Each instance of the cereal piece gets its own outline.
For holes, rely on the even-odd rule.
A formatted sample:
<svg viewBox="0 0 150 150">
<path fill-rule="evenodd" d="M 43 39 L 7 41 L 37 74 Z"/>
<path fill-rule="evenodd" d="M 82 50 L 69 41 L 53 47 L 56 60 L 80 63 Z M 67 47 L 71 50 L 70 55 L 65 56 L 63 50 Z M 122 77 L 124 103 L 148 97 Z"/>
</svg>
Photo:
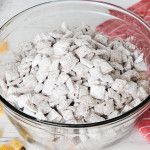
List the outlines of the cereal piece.
<svg viewBox="0 0 150 150">
<path fill-rule="evenodd" d="M 84 57 L 86 58 L 86 59 L 91 61 L 93 59 L 94 55 L 93 51 L 92 53 L 90 53 Z"/>
<path fill-rule="evenodd" d="M 29 94 L 25 94 L 15 98 L 17 98 L 16 101 L 17 99 L 17 104 L 19 107 L 20 108 L 24 108 L 27 104 L 27 102 L 31 99 L 32 95 L 28 93 Z"/>
<path fill-rule="evenodd" d="M 92 68 L 89 70 L 91 77 L 93 80 L 98 80 L 96 79 L 102 78 L 102 74 L 100 70 L 101 69 L 97 67 L 93 67 L 95 68 Z"/>
<path fill-rule="evenodd" d="M 40 33 L 36 34 L 33 40 L 34 44 L 38 44 L 36 43 L 43 41 L 48 40 L 46 35 L 43 33 Z"/>
<path fill-rule="evenodd" d="M 127 49 L 132 50 L 132 51 L 136 49 L 136 46 L 130 42 L 128 41 L 124 43 L 124 45 Z"/>
<path fill-rule="evenodd" d="M 72 38 L 74 36 L 73 32 L 69 31 L 64 34 L 66 35 L 63 35 L 62 39 L 65 38 Z"/>
<path fill-rule="evenodd" d="M 126 80 L 118 79 L 116 79 L 112 84 L 112 86 L 111 87 L 119 93 L 122 92 L 122 91 L 125 86 L 127 82 Z"/>
<path fill-rule="evenodd" d="M 106 120 L 102 117 L 101 117 L 98 115 L 94 113 L 92 113 L 85 119 L 87 123 L 93 123 L 102 121 Z"/>
<path fill-rule="evenodd" d="M 40 93 L 38 94 L 34 94 L 30 100 L 30 104 L 33 104 L 38 106 L 38 104 L 39 106 L 41 102 L 45 100 L 45 101 L 48 100 L 48 97 L 43 95 Z"/>
<path fill-rule="evenodd" d="M 91 108 L 95 106 L 96 102 L 90 95 L 83 95 L 82 98 L 81 96 L 79 100 L 80 104 L 86 105 L 86 106 Z"/>
<path fill-rule="evenodd" d="M 107 75 L 103 75 L 100 79 L 101 79 L 103 83 L 109 83 L 111 85 L 114 81 L 112 77 L 110 75 L 106 74 Z"/>
<path fill-rule="evenodd" d="M 7 98 L 8 102 L 14 105 L 16 105 L 18 100 L 18 95 L 12 94 L 10 95 L 8 95 Z"/>
<path fill-rule="evenodd" d="M 50 36 L 56 39 L 60 39 L 63 35 L 60 33 L 54 32 L 50 32 L 48 33 L 49 35 Z"/>
<path fill-rule="evenodd" d="M 101 84 L 103 83 L 98 80 L 94 80 L 91 76 L 89 79 L 88 77 L 88 86 L 97 85 Z"/>
<path fill-rule="evenodd" d="M 88 116 L 89 112 L 89 107 L 87 105 L 82 104 L 78 105 L 78 106 L 75 112 L 75 117 L 79 119 L 86 118 Z"/>
<path fill-rule="evenodd" d="M 82 80 L 78 80 L 77 82 L 76 80 L 76 84 L 80 84 L 81 85 L 82 84 Z"/>
<path fill-rule="evenodd" d="M 55 39 L 51 37 L 48 33 L 40 33 L 36 35 L 33 41 L 34 41 L 35 45 L 36 44 L 42 41 L 48 41 L 55 42 Z"/>
<path fill-rule="evenodd" d="M 34 89 L 37 84 L 37 81 L 34 75 L 30 74 L 32 75 L 25 75 L 27 76 L 23 77 L 23 80 L 22 85 L 26 87 L 26 88 L 33 89 Z"/>
<path fill-rule="evenodd" d="M 108 115 L 108 119 L 111 119 L 117 117 L 119 114 L 120 113 L 116 110 L 113 111 L 113 112 Z"/>
<path fill-rule="evenodd" d="M 128 56 L 123 53 L 122 54 L 122 63 L 124 63 L 128 62 Z"/>
<path fill-rule="evenodd" d="M 37 52 L 37 53 L 46 55 L 51 56 L 53 55 L 53 48 L 49 47 L 51 46 L 51 42 L 47 41 L 48 42 L 40 42 L 36 44 Z"/>
<path fill-rule="evenodd" d="M 41 101 L 37 107 L 38 111 L 42 112 L 44 115 L 50 113 L 52 109 L 47 101 L 43 100 L 45 101 Z"/>
<path fill-rule="evenodd" d="M 35 76 L 39 68 L 37 65 L 36 67 L 32 68 L 31 67 L 30 74 L 33 74 Z"/>
<path fill-rule="evenodd" d="M 67 109 L 68 109 L 69 106 L 72 101 L 71 99 L 68 100 L 66 99 L 60 102 L 59 103 L 57 107 L 57 108 L 59 111 L 59 113 L 60 111 L 63 116 L 63 111 Z"/>
<path fill-rule="evenodd" d="M 93 63 L 95 67 L 98 66 L 99 66 L 103 74 L 107 74 L 111 72 L 112 70 L 113 72 L 113 69 L 111 65 L 109 63 L 102 59 L 97 59 L 93 60 L 94 62 Z M 96 63 L 96 61 L 97 61 L 97 62 Z"/>
<path fill-rule="evenodd" d="M 50 66 L 49 67 L 49 71 L 55 71 L 59 70 L 59 66 L 60 60 L 57 58 L 52 58 L 51 56 L 51 61 L 52 61 Z"/>
<path fill-rule="evenodd" d="M 130 50 L 126 48 L 122 45 L 120 45 L 117 49 L 121 51 L 123 55 L 130 56 L 131 54 Z"/>
<path fill-rule="evenodd" d="M 95 40 L 105 45 L 108 45 L 108 37 L 103 35 L 99 33 L 97 33 L 94 38 Z"/>
<path fill-rule="evenodd" d="M 69 79 L 69 75 L 63 72 L 58 76 L 57 82 L 58 86 L 59 84 L 63 84 Z"/>
<path fill-rule="evenodd" d="M 91 40 L 91 43 L 89 43 L 95 46 L 92 48 L 97 49 L 106 49 L 106 46 L 102 44 L 101 43 L 96 41 L 97 40 Z"/>
<path fill-rule="evenodd" d="M 102 104 L 98 104 L 94 106 L 94 110 L 96 114 L 103 115 L 104 113 L 103 109 L 104 107 L 104 103 L 100 103 Z"/>
<path fill-rule="evenodd" d="M 19 79 L 19 74 L 17 70 L 13 69 L 14 70 L 10 70 L 6 71 L 5 75 L 7 83 L 8 82 L 10 82 L 16 80 L 18 77 Z"/>
<path fill-rule="evenodd" d="M 28 109 L 28 110 L 36 115 L 37 111 L 37 109 L 35 105 L 36 105 L 38 104 L 33 105 L 35 104 L 29 104 L 31 103 L 27 102 L 24 108 L 25 110 L 25 108 Z"/>
<path fill-rule="evenodd" d="M 61 112 L 63 115 L 64 120 L 67 121 L 74 120 L 73 112 L 70 110 L 65 110 Z"/>
<path fill-rule="evenodd" d="M 47 79 L 44 84 L 43 87 L 42 93 L 46 95 L 51 95 L 52 94 L 52 90 L 53 90 L 55 86 L 54 87 L 54 83 L 51 83 L 51 80 Z"/>
<path fill-rule="evenodd" d="M 111 99 L 109 99 L 109 100 L 105 102 L 105 104 L 103 108 L 103 114 L 108 116 L 110 114 L 114 111 L 114 101 Z"/>
<path fill-rule="evenodd" d="M 74 43 L 79 47 L 85 46 L 89 46 L 89 42 L 85 39 L 74 39 Z"/>
<path fill-rule="evenodd" d="M 69 78 L 66 83 L 66 85 L 71 93 L 74 93 L 74 85 L 71 79 L 72 78 Z"/>
<path fill-rule="evenodd" d="M 37 84 L 34 89 L 35 94 L 36 93 L 40 93 L 38 92 L 42 91 L 43 87 L 43 83 L 37 83 Z"/>
<path fill-rule="evenodd" d="M 142 62 L 144 58 L 143 59 L 144 55 L 142 52 L 138 57 L 137 56 L 134 62 L 134 63 L 138 63 Z"/>
<path fill-rule="evenodd" d="M 57 98 L 61 96 L 66 95 L 68 93 L 68 89 L 66 85 L 64 84 L 61 85 L 56 87 L 55 88 L 52 92 L 53 96 Z M 69 90 L 70 90 L 70 89 L 69 88 Z"/>
<path fill-rule="evenodd" d="M 128 58 L 128 61 L 125 63 L 124 68 L 126 70 L 131 70 L 133 66 L 134 62 L 133 64 L 133 59 L 130 55 Z"/>
<path fill-rule="evenodd" d="M 41 111 L 38 111 L 35 116 L 36 116 L 37 119 L 42 120 L 47 120 L 47 119 Z"/>
<path fill-rule="evenodd" d="M 72 69 L 69 73 L 69 74 L 71 77 L 75 77 L 76 75 L 76 74 Z"/>
<path fill-rule="evenodd" d="M 114 71 L 110 74 L 113 79 L 115 80 L 116 79 L 120 79 L 121 78 L 121 74 L 119 70 L 116 70 Z"/>
<path fill-rule="evenodd" d="M 41 83 L 45 80 L 48 75 L 49 69 L 50 64 L 51 66 L 51 62 L 50 58 L 46 57 L 44 58 L 42 58 L 41 62 L 40 60 L 39 69 L 37 73 L 36 72 L 36 77 L 39 82 Z"/>
<path fill-rule="evenodd" d="M 122 55 L 121 51 L 116 49 L 117 50 L 111 50 L 111 54 L 110 59 L 113 63 L 114 62 L 122 63 Z"/>
<path fill-rule="evenodd" d="M 82 45 L 82 46 L 75 50 L 76 55 L 80 58 L 86 57 L 85 56 L 90 54 L 92 51 L 90 48 L 84 45 Z"/>
<path fill-rule="evenodd" d="M 94 56 L 92 60 L 92 62 L 95 68 L 96 67 L 100 67 L 100 64 L 103 62 L 105 62 L 105 60 L 100 58 L 99 56 Z"/>
<path fill-rule="evenodd" d="M 83 97 L 81 96 L 89 95 L 88 88 L 85 86 L 80 85 L 79 92 L 79 98 Z"/>
<path fill-rule="evenodd" d="M 6 82 L 2 79 L 0 79 L 0 88 L 5 92 L 7 92 L 7 86 Z"/>
<path fill-rule="evenodd" d="M 80 35 L 79 34 L 78 39 L 83 39 L 90 43 L 91 43 L 92 38 L 91 37 L 90 35 Z M 92 44 L 92 46 L 93 46 L 93 45 Z"/>
<path fill-rule="evenodd" d="M 123 45 L 123 41 L 120 39 L 116 39 L 110 43 L 110 47 L 113 49 L 116 49 Z"/>
<path fill-rule="evenodd" d="M 79 85 L 77 84 L 72 85 L 74 86 L 74 91 L 73 89 L 69 91 L 68 96 L 70 99 L 77 99 L 79 91 Z"/>
<path fill-rule="evenodd" d="M 137 71 L 147 71 L 147 66 L 145 62 L 143 61 L 142 61 L 138 63 L 134 63 L 134 66 Z"/>
<path fill-rule="evenodd" d="M 19 86 L 22 81 L 22 78 L 19 78 L 11 82 L 9 82 L 8 81 L 7 86 Z"/>
<path fill-rule="evenodd" d="M 113 68 L 117 70 L 121 70 L 122 71 L 123 70 L 123 66 L 120 64 L 116 62 L 110 62 L 110 63 Z"/>
<path fill-rule="evenodd" d="M 8 95 L 11 94 L 24 94 L 32 91 L 34 89 L 30 88 L 22 87 L 17 88 L 17 87 L 10 86 L 8 89 L 7 93 Z"/>
<path fill-rule="evenodd" d="M 55 44 L 54 44 L 53 48 L 54 52 L 54 54 L 60 56 L 65 55 L 68 51 L 70 46 L 70 42 L 69 42 L 65 40 L 61 40 L 59 41 Z"/>
<path fill-rule="evenodd" d="M 93 36 L 91 35 L 94 34 L 94 32 L 92 28 L 93 27 L 88 26 L 90 25 L 83 24 L 82 25 L 78 27 L 79 31 L 81 30 L 82 32 L 82 34 L 89 35 Z"/>
<path fill-rule="evenodd" d="M 79 47 L 76 45 L 71 45 L 69 49 L 70 52 L 74 51 Z"/>
<path fill-rule="evenodd" d="M 35 113 L 31 111 L 27 108 L 25 107 L 23 110 L 24 113 L 28 115 L 36 118 L 36 117 Z"/>
<path fill-rule="evenodd" d="M 51 45 L 51 42 L 45 41 L 41 41 L 37 43 L 36 42 L 35 48 L 37 49 L 37 53 L 42 54 L 40 55 L 44 54 L 47 55 L 51 55 L 52 54 L 52 50 L 49 50 L 52 48 L 48 47 Z"/>
<path fill-rule="evenodd" d="M 80 29 L 76 28 L 78 29 L 75 29 L 74 38 L 77 38 L 81 35 L 83 35 L 83 33 Z"/>
<path fill-rule="evenodd" d="M 62 118 L 62 116 L 57 112 L 53 109 L 52 109 L 50 113 L 46 116 L 48 121 L 54 121 L 59 122 Z"/>
<path fill-rule="evenodd" d="M 132 101 L 133 101 L 133 97 L 132 96 L 128 94 L 123 94 L 127 96 L 125 97 L 124 98 L 122 94 L 121 102 L 123 105 L 121 106 L 128 104 Z"/>
<path fill-rule="evenodd" d="M 133 79 L 137 80 L 138 79 L 140 78 L 139 73 L 135 70 L 130 70 L 126 71 L 126 72 L 122 74 L 121 78 L 125 80 L 129 81 Z"/>
<path fill-rule="evenodd" d="M 142 102 L 139 98 L 138 98 L 134 99 L 134 100 L 130 102 L 130 105 L 132 108 L 137 106 L 138 105 Z"/>
<path fill-rule="evenodd" d="M 59 73 L 59 71 L 55 71 L 53 72 L 49 72 L 48 79 L 46 79 L 46 81 L 44 83 L 42 93 L 47 95 L 51 95 L 52 93 L 53 88 L 54 90 L 56 80 L 57 80 Z"/>
<path fill-rule="evenodd" d="M 56 105 L 58 105 L 61 103 L 62 106 L 62 102 L 66 101 L 66 95 L 59 96 L 55 95 L 56 96 L 53 95 L 52 94 L 48 100 L 48 104 L 49 102 L 50 107 L 56 107 Z M 58 107 L 59 106 L 57 106 L 57 107 Z"/>
<path fill-rule="evenodd" d="M 83 64 L 79 62 L 73 69 L 74 72 L 76 72 L 76 74 L 79 78 L 80 77 L 86 78 L 88 74 L 89 68 L 84 65 Z"/>
<path fill-rule="evenodd" d="M 32 67 L 37 67 L 35 66 L 39 65 L 42 58 L 41 59 L 41 54 L 37 54 L 32 62 Z"/>
<path fill-rule="evenodd" d="M 111 88 L 109 88 L 108 91 L 108 97 L 113 99 L 117 101 L 121 100 L 120 99 L 120 95 Z"/>
<path fill-rule="evenodd" d="M 133 52 L 133 56 L 135 59 L 138 58 L 138 57 L 140 53 L 138 50 L 136 50 Z"/>
<path fill-rule="evenodd" d="M 60 59 L 60 63 L 63 69 L 63 71 L 67 73 L 68 72 L 74 67 L 79 60 L 70 52 L 68 53 L 63 57 Z"/>
<path fill-rule="evenodd" d="M 109 60 L 110 56 L 110 51 L 105 49 L 99 49 L 93 52 L 95 53 L 95 54 L 100 56 L 102 58 L 106 60 Z"/>
<path fill-rule="evenodd" d="M 122 108 L 122 103 L 120 95 L 112 89 L 110 87 L 108 90 L 108 97 L 112 99 L 114 99 L 115 103 L 117 107 L 118 108 Z"/>
<path fill-rule="evenodd" d="M 92 85 L 90 89 L 90 95 L 95 98 L 103 100 L 101 99 L 104 99 L 105 91 L 105 86 L 93 85 Z"/>
<path fill-rule="evenodd" d="M 132 109 L 132 107 L 128 105 L 124 105 L 126 106 L 122 109 L 122 113 L 126 112 Z"/>
<path fill-rule="evenodd" d="M 30 42 L 23 42 L 22 44 L 21 42 L 20 48 L 21 52 L 28 52 L 32 50 L 33 46 L 34 45 Z"/>
<path fill-rule="evenodd" d="M 38 81 L 38 82 L 42 83 L 44 81 L 48 75 L 48 70 L 43 69 L 39 69 L 36 74 L 36 78 Z"/>
<path fill-rule="evenodd" d="M 146 91 L 143 87 L 139 87 L 137 91 L 137 95 L 139 99 L 140 98 L 142 100 L 146 99 L 148 97 L 148 93 Z"/>
<path fill-rule="evenodd" d="M 131 82 L 128 82 L 124 88 L 124 92 L 127 94 L 129 94 L 134 98 L 138 97 L 137 96 L 137 83 L 133 82 L 134 81 L 129 81 Z"/>
<path fill-rule="evenodd" d="M 80 58 L 80 61 L 81 63 L 89 68 L 92 68 L 93 67 L 93 63 L 90 61 L 84 58 Z"/>
<path fill-rule="evenodd" d="M 108 92 L 105 92 L 105 96 L 104 99 L 105 101 L 109 100 Z"/>
<path fill-rule="evenodd" d="M 138 83 L 138 85 L 143 87 L 146 91 L 147 92 L 149 92 L 149 81 L 145 80 L 140 80 L 136 83 Z"/>
</svg>

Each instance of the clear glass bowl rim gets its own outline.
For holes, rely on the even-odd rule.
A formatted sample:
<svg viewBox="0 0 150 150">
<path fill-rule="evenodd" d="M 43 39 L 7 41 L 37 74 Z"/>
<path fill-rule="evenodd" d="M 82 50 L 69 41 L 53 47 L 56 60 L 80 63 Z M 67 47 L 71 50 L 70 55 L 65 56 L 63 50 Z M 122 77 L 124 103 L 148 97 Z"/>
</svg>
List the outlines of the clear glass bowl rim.
<svg viewBox="0 0 150 150">
<path fill-rule="evenodd" d="M 24 113 L 16 108 L 8 102 L 0 95 L 0 100 L 4 106 L 8 107 L 14 113 L 18 115 L 23 118 L 36 123 L 42 123 L 40 124 L 55 126 L 60 127 L 77 128 L 84 128 L 89 127 L 100 126 L 109 125 L 107 124 L 118 122 L 126 118 L 127 117 L 132 115 L 139 111 L 142 107 L 143 108 L 149 104 L 150 104 L 150 95 L 141 103 L 135 107 L 123 114 L 117 117 L 103 121 L 99 122 L 83 124 L 67 124 L 63 123 L 55 122 L 46 121 L 38 120 L 35 118 L 31 116 Z M 40 7 L 42 5 L 51 3 L 64 2 L 78 2 L 83 1 L 93 3 L 99 3 L 106 6 L 110 6 L 116 8 L 117 8 L 126 12 L 132 16 L 133 17 L 141 21 L 145 27 L 147 27 L 150 31 L 150 25 L 145 22 L 142 18 L 128 10 L 125 9 L 119 6 L 106 2 L 104 2 L 96 0 L 64 0 L 58 1 L 60 0 L 53 0 L 55 1 L 51 1 L 38 4 L 28 8 L 20 12 L 19 13 L 12 17 L 0 27 L 0 32 L 8 26 L 6 25 L 10 23 L 16 19 L 17 19 L 17 17 L 31 9 L 36 7 Z"/>
</svg>

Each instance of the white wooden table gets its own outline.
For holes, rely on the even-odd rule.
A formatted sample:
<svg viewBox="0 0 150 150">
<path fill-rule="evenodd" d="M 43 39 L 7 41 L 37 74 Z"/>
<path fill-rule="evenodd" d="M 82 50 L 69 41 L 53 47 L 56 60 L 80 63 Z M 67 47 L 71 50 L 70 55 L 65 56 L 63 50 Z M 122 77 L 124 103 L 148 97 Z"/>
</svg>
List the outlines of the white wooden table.
<svg viewBox="0 0 150 150">
<path fill-rule="evenodd" d="M 48 1 L 46 0 L 0 0 L 0 26 L 6 21 L 14 15 L 19 12 L 27 8 L 40 3 Z M 141 135 L 135 130 L 135 131 L 118 143 L 105 150 L 136 150 L 150 150 L 150 143 L 147 143 Z M 0 143 L 1 143 L 7 139 L 10 138 L 19 137 L 19 135 L 16 130 L 12 125 L 7 119 L 4 115 L 3 117 L 0 117 L 0 128 L 3 127 L 4 131 L 4 138 L 0 138 Z M 126 8 L 139 1 L 137 0 L 104 0 L 104 1 L 113 3 L 124 7 L 125 8 Z M 35 145 L 27 145 L 27 150 L 43 150 Z"/>
</svg>

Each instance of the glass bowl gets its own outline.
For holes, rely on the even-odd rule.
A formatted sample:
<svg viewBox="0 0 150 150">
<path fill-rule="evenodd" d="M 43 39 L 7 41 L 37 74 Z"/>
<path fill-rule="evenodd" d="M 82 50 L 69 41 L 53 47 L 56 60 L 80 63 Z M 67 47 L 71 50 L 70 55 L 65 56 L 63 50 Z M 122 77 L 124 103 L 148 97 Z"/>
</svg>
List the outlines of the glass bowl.
<svg viewBox="0 0 150 150">
<path fill-rule="evenodd" d="M 142 19 L 128 11 L 124 10 L 124 9 L 114 5 L 108 3 L 95 1 L 77 0 L 63 0 L 57 1 L 49 2 L 37 5 L 26 10 L 20 13 L 13 17 L 2 26 L 0 30 L 0 42 L 7 42 L 9 50 L 0 54 L 0 63 L 9 62 L 14 59 L 14 55 L 17 51 L 19 43 L 23 41 L 30 41 L 36 33 L 43 31 L 47 31 L 59 28 L 62 22 L 66 22 L 70 26 L 75 26 L 79 25 L 83 22 L 96 28 L 100 31 L 107 21 L 111 21 L 118 22 L 124 26 L 123 34 L 120 32 L 115 32 L 115 35 L 112 35 L 106 32 L 109 36 L 127 38 L 128 36 L 132 36 L 133 41 L 136 46 L 145 54 L 145 58 L 149 65 L 150 55 L 149 57 L 150 33 L 150 28 Z M 104 146 L 110 145 L 117 140 L 122 138 L 132 130 L 138 119 L 144 111 L 145 112 L 149 107 L 150 105 L 150 96 L 146 98 L 143 102 L 131 110 L 115 118 L 100 122 L 85 124 L 66 124 L 53 122 L 41 121 L 35 119 L 35 118 L 23 113 L 15 108 L 7 102 L 2 94 L 2 90 L 0 90 L 0 98 L 5 109 L 6 114 L 10 120 L 15 126 L 19 132 L 27 141 L 31 143 L 35 143 L 41 145 L 46 149 L 77 150 L 86 150 L 84 149 L 93 150 L 97 150 Z M 1 75 L 3 75 L 5 71 L 5 66 L 1 66 Z"/>
</svg>

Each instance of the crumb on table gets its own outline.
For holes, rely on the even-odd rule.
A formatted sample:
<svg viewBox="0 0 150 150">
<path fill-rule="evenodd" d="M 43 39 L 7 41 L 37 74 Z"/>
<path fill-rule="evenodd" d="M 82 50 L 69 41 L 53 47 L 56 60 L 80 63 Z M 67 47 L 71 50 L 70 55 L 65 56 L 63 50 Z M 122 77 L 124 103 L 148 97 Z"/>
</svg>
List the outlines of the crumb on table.
<svg viewBox="0 0 150 150">
<path fill-rule="evenodd" d="M 4 53 L 8 51 L 8 45 L 7 41 L 3 41 L 1 42 L 0 43 L 0 53 Z"/>
</svg>

